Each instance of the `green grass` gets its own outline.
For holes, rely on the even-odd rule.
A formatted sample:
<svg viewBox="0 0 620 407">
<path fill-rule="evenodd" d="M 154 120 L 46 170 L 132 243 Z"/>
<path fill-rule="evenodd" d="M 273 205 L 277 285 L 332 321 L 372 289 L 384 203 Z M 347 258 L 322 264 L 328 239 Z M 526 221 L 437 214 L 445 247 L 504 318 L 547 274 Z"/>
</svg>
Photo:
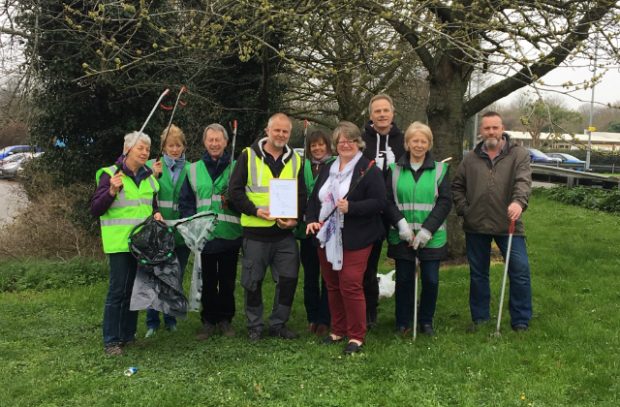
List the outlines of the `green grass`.
<svg viewBox="0 0 620 407">
<path fill-rule="evenodd" d="M 198 315 L 193 312 L 174 335 L 161 330 L 153 340 L 141 339 L 120 358 L 104 357 L 101 342 L 101 321 L 106 282 L 66 289 L 0 293 L 0 406 L 152 406 L 265 406 L 617 406 L 620 402 L 620 291 L 618 284 L 620 232 L 620 217 L 561 204 L 536 196 L 525 216 L 532 271 L 534 314 L 529 333 L 516 334 L 510 330 L 507 310 L 501 338 L 492 338 L 493 324 L 472 335 L 464 332 L 469 323 L 467 267 L 442 268 L 436 323 L 437 337 L 419 337 L 416 342 L 394 335 L 393 299 L 381 301 L 378 328 L 369 333 L 364 354 L 341 358 L 341 347 L 318 346 L 316 338 L 305 334 L 297 341 L 267 339 L 253 346 L 245 337 L 241 290 L 237 290 L 238 310 L 234 323 L 239 337 L 230 340 L 219 337 L 200 343 L 193 338 L 200 324 Z M 290 326 L 302 333 L 306 325 L 300 284 Z M 492 309 L 496 312 L 502 264 L 495 264 L 492 269 L 493 293 Z M 138 366 L 138 373 L 128 378 L 122 374 L 129 366 Z M 271 303 L 272 284 L 265 289 L 268 308 Z M 142 314 L 138 334 L 142 337 L 146 331 Z M 387 259 L 381 264 L 384 272 L 392 268 Z"/>
</svg>

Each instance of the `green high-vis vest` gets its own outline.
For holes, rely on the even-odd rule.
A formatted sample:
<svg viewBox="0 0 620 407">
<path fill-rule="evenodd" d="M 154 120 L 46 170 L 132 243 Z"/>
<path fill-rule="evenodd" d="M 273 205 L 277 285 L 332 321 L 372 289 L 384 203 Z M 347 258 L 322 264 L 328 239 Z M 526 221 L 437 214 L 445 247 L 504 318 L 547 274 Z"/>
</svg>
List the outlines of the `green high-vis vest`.
<svg viewBox="0 0 620 407">
<path fill-rule="evenodd" d="M 214 238 L 233 240 L 242 236 L 242 229 L 240 223 L 239 213 L 232 210 L 222 205 L 222 197 L 226 194 L 231 171 L 234 165 L 234 161 L 213 181 L 209 173 L 203 160 L 190 164 L 189 173 L 189 181 L 195 195 L 197 212 L 211 211 L 217 214 L 218 221 L 213 232 Z"/>
<path fill-rule="evenodd" d="M 129 176 L 122 175 L 123 187 L 116 196 L 111 206 L 100 218 L 102 240 L 104 253 L 110 253 L 129 252 L 129 234 L 134 227 L 144 221 L 153 211 L 152 201 L 159 188 L 158 182 L 152 174 L 144 180 L 137 186 Z M 105 172 L 112 178 L 117 170 L 117 165 L 99 169 L 96 174 L 96 184 L 98 185 L 101 174 Z"/>
<path fill-rule="evenodd" d="M 164 220 L 175 220 L 180 218 L 180 214 L 178 207 L 181 189 L 187 174 L 188 163 L 185 163 L 177 179 L 176 184 L 174 183 L 169 169 L 165 163 L 162 163 L 162 173 L 158 181 L 160 188 L 157 197 L 159 210 Z M 178 231 L 175 231 L 175 246 L 186 245 L 182 237 Z M 155 161 L 154 159 L 147 161 L 146 165 L 151 169 Z"/>
<path fill-rule="evenodd" d="M 447 163 L 435 162 L 435 168 L 432 170 L 424 170 L 416 183 L 412 170 L 404 169 L 395 163 L 390 164 L 390 168 L 392 172 L 392 186 L 395 203 L 405 218 L 409 225 L 416 234 L 420 231 L 423 223 L 429 215 L 434 207 L 436 199 L 438 195 L 438 188 L 443 179 L 447 171 Z M 445 221 L 435 233 L 425 247 L 428 248 L 439 248 L 444 246 L 448 240 Z M 393 226 L 388 233 L 388 240 L 389 244 L 397 244 L 401 242 L 398 232 Z"/>
<path fill-rule="evenodd" d="M 245 190 L 247 197 L 257 208 L 267 210 L 269 209 L 269 184 L 271 179 L 275 178 L 272 173 L 268 165 L 264 164 L 261 159 L 251 147 L 246 148 L 248 160 L 248 175 Z M 297 179 L 300 168 L 301 158 L 293 150 L 291 159 L 287 161 L 278 178 L 281 179 Z M 270 227 L 274 225 L 276 221 L 267 220 L 254 216 L 243 214 L 241 216 L 241 225 L 245 227 Z"/>
</svg>

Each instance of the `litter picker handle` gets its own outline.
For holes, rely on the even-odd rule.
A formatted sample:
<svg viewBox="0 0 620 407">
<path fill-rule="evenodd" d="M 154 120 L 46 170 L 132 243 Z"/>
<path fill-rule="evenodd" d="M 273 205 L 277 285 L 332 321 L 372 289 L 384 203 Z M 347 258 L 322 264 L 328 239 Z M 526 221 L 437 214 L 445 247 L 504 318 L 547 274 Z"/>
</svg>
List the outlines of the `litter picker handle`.
<svg viewBox="0 0 620 407">
<path fill-rule="evenodd" d="M 140 133 L 142 133 L 159 105 L 164 97 L 168 94 L 170 90 L 167 88 L 162 92 L 154 106 L 140 130 Z"/>
<path fill-rule="evenodd" d="M 516 223 L 516 221 L 515 220 L 511 220 L 509 227 L 509 235 L 510 235 L 514 234 Z"/>
</svg>

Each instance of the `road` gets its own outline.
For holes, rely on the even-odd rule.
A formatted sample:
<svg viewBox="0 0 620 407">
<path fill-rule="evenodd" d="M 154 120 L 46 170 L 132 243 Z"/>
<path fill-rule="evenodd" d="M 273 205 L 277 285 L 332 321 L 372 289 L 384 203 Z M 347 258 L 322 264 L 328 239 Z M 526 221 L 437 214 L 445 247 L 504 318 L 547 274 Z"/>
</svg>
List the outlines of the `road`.
<svg viewBox="0 0 620 407">
<path fill-rule="evenodd" d="M 19 212 L 23 208 L 27 205 L 27 199 L 19 183 L 12 181 L 4 180 L 0 180 L 0 228 L 11 221 Z"/>
</svg>

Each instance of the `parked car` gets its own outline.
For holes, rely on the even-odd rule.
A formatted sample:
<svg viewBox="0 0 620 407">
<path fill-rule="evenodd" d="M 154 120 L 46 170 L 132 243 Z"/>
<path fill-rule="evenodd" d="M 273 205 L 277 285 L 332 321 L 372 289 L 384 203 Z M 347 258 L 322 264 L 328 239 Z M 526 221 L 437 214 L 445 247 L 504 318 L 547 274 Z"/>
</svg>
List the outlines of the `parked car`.
<svg viewBox="0 0 620 407">
<path fill-rule="evenodd" d="M 5 158 L 15 154 L 21 153 L 34 152 L 42 152 L 41 148 L 35 146 L 25 145 L 16 145 L 12 146 L 8 146 L 4 148 L 0 149 L 0 160 L 4 160 Z"/>
<path fill-rule="evenodd" d="M 562 162 L 560 158 L 553 158 L 547 155 L 541 151 L 533 148 L 528 148 L 528 149 L 532 163 L 543 164 L 558 165 Z"/>
<path fill-rule="evenodd" d="M 41 152 L 37 153 L 25 152 L 27 153 L 15 153 L 0 161 L 0 178 L 15 178 L 23 169 L 23 165 L 30 160 L 39 156 L 44 153 Z"/>
<path fill-rule="evenodd" d="M 585 167 L 585 161 L 579 159 L 569 154 L 563 153 L 547 153 L 548 157 L 557 158 L 561 159 L 562 166 L 571 168 L 582 169 Z"/>
</svg>

